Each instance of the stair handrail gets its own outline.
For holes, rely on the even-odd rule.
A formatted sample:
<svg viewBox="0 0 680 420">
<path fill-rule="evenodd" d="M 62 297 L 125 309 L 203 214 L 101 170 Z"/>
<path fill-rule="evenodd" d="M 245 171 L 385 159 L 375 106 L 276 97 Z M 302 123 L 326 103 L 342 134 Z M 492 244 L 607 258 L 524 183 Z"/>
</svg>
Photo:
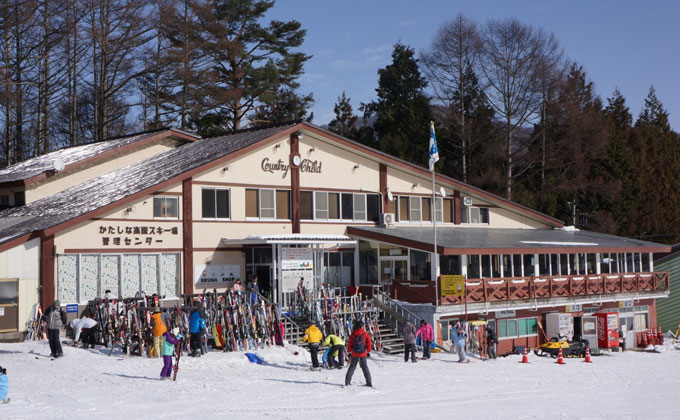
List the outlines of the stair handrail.
<svg viewBox="0 0 680 420">
<path fill-rule="evenodd" d="M 391 310 L 394 314 L 389 313 L 383 309 L 386 314 L 392 317 L 396 317 L 398 321 L 403 322 L 407 320 L 411 322 L 416 326 L 421 318 L 412 312 L 393 299 L 385 293 L 380 286 L 373 286 L 373 298 L 375 302 Z"/>
</svg>

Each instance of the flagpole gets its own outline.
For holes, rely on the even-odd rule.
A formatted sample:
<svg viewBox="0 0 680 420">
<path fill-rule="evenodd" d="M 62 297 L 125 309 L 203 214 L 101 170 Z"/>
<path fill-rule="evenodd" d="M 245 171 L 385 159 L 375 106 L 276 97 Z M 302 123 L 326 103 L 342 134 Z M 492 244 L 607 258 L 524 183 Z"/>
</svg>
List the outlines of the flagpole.
<svg viewBox="0 0 680 420">
<path fill-rule="evenodd" d="M 430 144 L 429 159 L 430 169 L 432 173 L 432 192 L 431 219 L 433 223 L 433 230 L 434 236 L 432 266 L 431 272 L 435 282 L 435 305 L 438 306 L 439 298 L 439 262 L 437 248 L 436 212 L 435 174 L 435 164 L 439 159 L 438 151 L 436 143 L 436 139 L 434 129 L 434 121 L 430 121 L 431 126 L 430 129 Z"/>
</svg>

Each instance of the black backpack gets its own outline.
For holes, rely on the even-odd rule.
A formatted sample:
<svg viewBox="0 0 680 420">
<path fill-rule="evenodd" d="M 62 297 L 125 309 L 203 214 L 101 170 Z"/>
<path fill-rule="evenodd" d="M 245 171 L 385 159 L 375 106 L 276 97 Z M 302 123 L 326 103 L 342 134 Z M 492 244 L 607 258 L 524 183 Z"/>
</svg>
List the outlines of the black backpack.
<svg viewBox="0 0 680 420">
<path fill-rule="evenodd" d="M 352 348 L 352 352 L 357 353 L 364 353 L 366 350 L 366 346 L 364 338 L 365 334 L 364 332 L 363 334 L 355 336 Z"/>
</svg>

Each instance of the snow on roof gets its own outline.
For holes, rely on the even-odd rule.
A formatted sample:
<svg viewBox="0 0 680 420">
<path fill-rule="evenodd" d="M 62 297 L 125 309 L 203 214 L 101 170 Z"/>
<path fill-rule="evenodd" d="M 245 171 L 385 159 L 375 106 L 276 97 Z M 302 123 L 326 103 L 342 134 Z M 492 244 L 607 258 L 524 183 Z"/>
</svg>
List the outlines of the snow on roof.
<svg viewBox="0 0 680 420">
<path fill-rule="evenodd" d="M 551 241 L 520 241 L 521 243 L 528 244 L 548 245 L 561 246 L 595 246 L 599 245 L 598 243 L 580 242 L 571 242 Z"/>
</svg>

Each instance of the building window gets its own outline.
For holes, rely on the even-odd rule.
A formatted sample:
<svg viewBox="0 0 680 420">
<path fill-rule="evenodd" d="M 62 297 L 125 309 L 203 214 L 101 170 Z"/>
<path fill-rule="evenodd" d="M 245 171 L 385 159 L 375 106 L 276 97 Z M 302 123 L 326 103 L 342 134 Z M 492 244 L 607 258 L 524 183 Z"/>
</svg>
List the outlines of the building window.
<svg viewBox="0 0 680 420">
<path fill-rule="evenodd" d="M 635 331 L 639 331 L 646 330 L 648 327 L 648 314 L 646 313 L 637 313 L 635 314 L 634 315 L 634 329 Z"/>
<path fill-rule="evenodd" d="M 537 335 L 538 331 L 537 318 L 533 317 L 534 318 L 508 319 L 500 319 L 496 321 L 498 326 L 498 338 L 513 338 L 527 336 Z"/>
<path fill-rule="evenodd" d="M 480 255 L 467 255 L 467 278 L 476 278 L 474 279 L 480 278 Z"/>
<path fill-rule="evenodd" d="M 286 190 L 260 189 L 246 189 L 246 217 L 251 218 L 274 219 L 290 219 L 290 192 Z"/>
<path fill-rule="evenodd" d="M 178 207 L 179 199 L 176 197 L 159 196 L 154 198 L 153 203 L 153 212 L 154 218 L 167 219 L 177 219 L 179 216 L 179 212 Z"/>
<path fill-rule="evenodd" d="M 342 220 L 352 220 L 354 216 L 354 211 L 353 213 L 354 205 L 354 201 L 353 194 L 349 193 L 343 193 L 341 196 L 341 204 Z"/>
<path fill-rule="evenodd" d="M 328 192 L 315 192 L 314 196 L 315 214 L 315 220 L 328 220 Z"/>
<path fill-rule="evenodd" d="M 465 207 L 461 209 L 461 222 L 467 224 L 489 224 L 489 208 L 469 207 Z"/>
<path fill-rule="evenodd" d="M 202 217 L 205 219 L 228 219 L 230 215 L 229 189 L 207 188 L 202 188 Z"/>
<path fill-rule="evenodd" d="M 0 210 L 3 210 L 9 208 L 9 196 L 7 195 L 0 195 Z"/>
<path fill-rule="evenodd" d="M 366 214 L 367 214 L 366 209 L 366 195 L 362 194 L 354 194 L 354 220 L 359 220 L 363 221 L 367 219 Z"/>
<path fill-rule="evenodd" d="M 19 191 L 14 193 L 14 206 L 21 206 L 25 205 L 25 192 L 23 191 Z"/>
<path fill-rule="evenodd" d="M 380 195 L 376 194 L 366 194 L 366 206 L 367 210 L 366 219 L 375 223 L 379 222 L 379 215 L 381 212 L 381 204 Z"/>
<path fill-rule="evenodd" d="M 314 216 L 313 208 L 313 193 L 310 191 L 300 191 L 300 218 L 303 220 L 313 220 Z"/>
<path fill-rule="evenodd" d="M 414 222 L 421 222 L 421 201 L 420 197 L 410 197 L 409 202 L 409 221 Z"/>
<path fill-rule="evenodd" d="M 461 267 L 461 256 L 457 255 L 440 255 L 440 269 L 442 275 L 458 275 L 462 274 Z"/>
</svg>

